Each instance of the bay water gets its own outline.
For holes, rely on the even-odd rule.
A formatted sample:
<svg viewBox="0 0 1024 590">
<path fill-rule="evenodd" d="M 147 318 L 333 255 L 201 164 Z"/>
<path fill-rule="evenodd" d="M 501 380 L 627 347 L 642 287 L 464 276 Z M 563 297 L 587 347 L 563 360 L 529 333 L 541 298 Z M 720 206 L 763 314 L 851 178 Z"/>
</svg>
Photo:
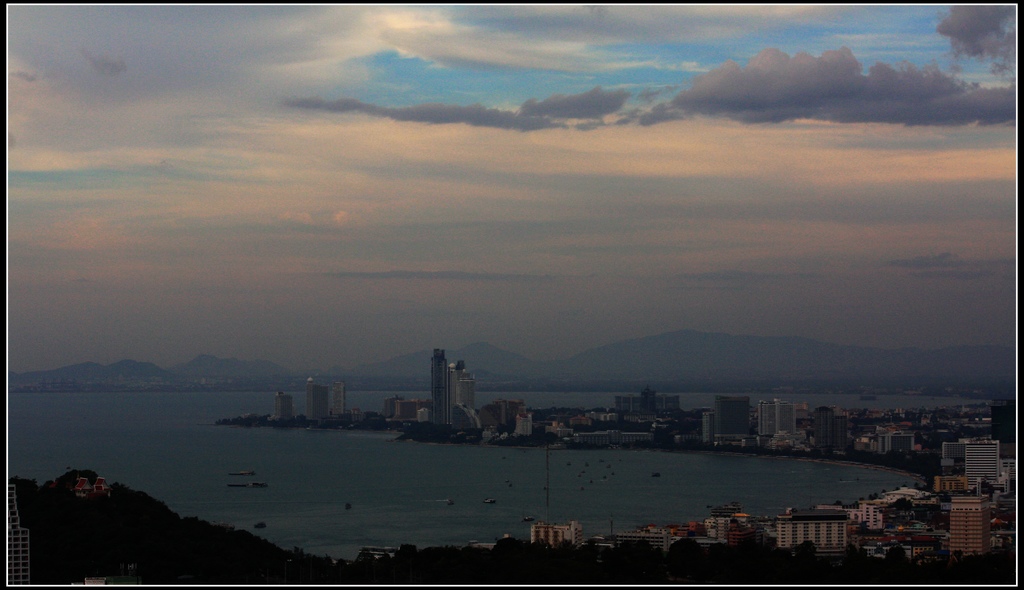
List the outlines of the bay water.
<svg viewBox="0 0 1024 590">
<path fill-rule="evenodd" d="M 652 524 L 682 523 L 707 517 L 711 506 L 738 500 L 748 514 L 771 515 L 820 503 L 849 502 L 914 482 L 905 475 L 872 469 L 793 460 L 707 454 L 625 450 L 553 450 L 482 446 L 435 445 L 394 441 L 395 433 L 216 426 L 214 421 L 248 413 L 273 414 L 273 392 L 161 393 L 8 393 L 7 475 L 44 482 L 73 469 L 91 469 L 107 479 L 151 495 L 179 514 L 246 529 L 284 548 L 298 547 L 313 554 L 353 560 L 362 546 L 461 546 L 473 541 L 488 543 L 506 535 L 529 540 L 529 517 L 556 522 L 580 521 L 587 537 Z M 612 407 L 615 393 L 477 393 L 478 408 L 496 398 L 523 399 L 530 407 Z M 862 402 L 853 396 L 779 395 L 788 401 L 856 407 L 913 408 L 962 404 L 961 399 L 883 396 Z M 379 412 L 390 392 L 349 392 L 348 406 Z M 715 394 L 681 394 L 684 408 L 712 406 Z M 267 482 L 266 488 L 231 487 L 227 483 Z M 301 413 L 304 396 L 295 392 L 296 411 Z M 228 474 L 247 470 L 256 471 L 252 478 Z"/>
</svg>

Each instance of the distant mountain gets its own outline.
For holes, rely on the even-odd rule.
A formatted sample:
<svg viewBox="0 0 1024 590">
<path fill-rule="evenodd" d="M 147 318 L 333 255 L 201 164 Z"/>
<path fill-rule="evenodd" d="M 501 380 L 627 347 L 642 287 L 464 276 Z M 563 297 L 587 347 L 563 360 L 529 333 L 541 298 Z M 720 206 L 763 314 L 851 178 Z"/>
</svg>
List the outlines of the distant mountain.
<svg viewBox="0 0 1024 590">
<path fill-rule="evenodd" d="M 451 363 L 461 360 L 465 361 L 468 371 L 478 379 L 517 379 L 535 374 L 537 363 L 520 355 L 506 351 L 484 342 L 477 342 L 458 349 L 445 349 L 446 359 Z M 429 381 L 430 373 L 430 361 L 433 355 L 432 348 L 400 356 L 381 362 L 360 365 L 347 371 L 335 367 L 331 372 L 357 377 L 377 377 L 388 376 L 406 378 L 414 378 L 421 377 Z"/>
<path fill-rule="evenodd" d="M 200 354 L 190 361 L 170 367 L 169 371 L 175 375 L 191 377 L 222 378 L 228 377 L 243 378 L 280 376 L 293 374 L 291 370 L 269 361 L 263 360 L 245 361 L 234 358 L 219 358 L 215 356 L 206 354 Z"/>
<path fill-rule="evenodd" d="M 91 382 L 138 381 L 168 380 L 173 378 L 173 374 L 152 363 L 125 359 L 108 365 L 103 365 L 93 362 L 85 362 L 56 369 L 21 373 L 8 373 L 10 383 L 29 383 L 66 381 Z"/>
</svg>

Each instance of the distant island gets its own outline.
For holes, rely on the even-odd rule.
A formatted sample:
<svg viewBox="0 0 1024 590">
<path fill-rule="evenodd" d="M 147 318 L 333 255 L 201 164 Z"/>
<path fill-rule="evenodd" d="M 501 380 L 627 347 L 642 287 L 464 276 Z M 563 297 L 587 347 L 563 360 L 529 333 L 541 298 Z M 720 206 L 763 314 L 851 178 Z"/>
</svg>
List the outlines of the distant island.
<svg viewBox="0 0 1024 590">
<path fill-rule="evenodd" d="M 449 352 L 474 367 L 479 391 L 630 391 L 648 384 L 663 392 L 737 392 L 781 386 L 856 390 L 864 386 L 917 391 L 933 395 L 957 394 L 984 399 L 1011 399 L 1015 396 L 1016 350 L 1003 346 L 963 346 L 929 350 L 913 348 L 885 349 L 832 344 L 803 338 L 746 336 L 683 330 L 597 347 L 559 361 L 535 361 L 481 342 Z M 302 390 L 309 374 L 346 381 L 350 390 L 412 391 L 429 389 L 429 376 L 423 369 L 432 353 L 426 349 L 375 363 L 349 367 L 296 371 L 266 360 L 249 361 L 202 354 L 185 363 L 164 369 L 150 362 L 123 360 L 109 365 L 87 362 L 50 370 L 8 374 L 8 391 L 185 391 Z"/>
</svg>

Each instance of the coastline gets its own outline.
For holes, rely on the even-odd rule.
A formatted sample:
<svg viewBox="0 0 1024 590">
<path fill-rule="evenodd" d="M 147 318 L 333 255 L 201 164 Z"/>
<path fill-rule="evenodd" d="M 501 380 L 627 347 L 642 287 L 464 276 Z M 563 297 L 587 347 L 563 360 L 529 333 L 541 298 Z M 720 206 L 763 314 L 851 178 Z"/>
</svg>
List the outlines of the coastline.
<svg viewBox="0 0 1024 590">
<path fill-rule="evenodd" d="M 885 466 L 837 459 L 829 459 L 780 455 L 760 455 L 756 454 L 727 451 L 688 450 L 670 451 L 673 452 L 680 452 L 695 453 L 713 455 L 721 454 L 733 456 L 749 457 L 769 459 L 790 460 L 857 467 L 882 471 L 906 476 L 921 484 L 927 485 L 927 480 L 921 475 L 911 472 Z"/>
</svg>

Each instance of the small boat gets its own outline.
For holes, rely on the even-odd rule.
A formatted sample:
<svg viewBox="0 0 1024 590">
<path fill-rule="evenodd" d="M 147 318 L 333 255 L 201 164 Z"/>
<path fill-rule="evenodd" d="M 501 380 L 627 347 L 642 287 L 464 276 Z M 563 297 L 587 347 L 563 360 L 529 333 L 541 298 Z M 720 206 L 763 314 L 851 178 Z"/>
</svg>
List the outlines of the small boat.
<svg viewBox="0 0 1024 590">
<path fill-rule="evenodd" d="M 253 527 L 259 529 L 266 528 L 266 523 L 261 521 L 262 522 L 257 522 Z"/>
<path fill-rule="evenodd" d="M 492 498 L 487 498 L 483 500 L 483 502 L 488 504 L 492 504 L 496 503 L 496 500 Z"/>
<path fill-rule="evenodd" d="M 352 508 L 351 503 L 346 503 L 345 505 L 345 509 L 348 510 Z"/>
<path fill-rule="evenodd" d="M 449 499 L 446 500 L 446 504 L 448 505 L 452 505 L 454 504 L 454 500 L 453 500 L 449 498 Z"/>
<path fill-rule="evenodd" d="M 230 487 L 248 487 L 248 484 L 244 483 L 228 483 L 227 486 Z"/>
<path fill-rule="evenodd" d="M 529 522 L 534 521 L 534 517 L 530 516 L 524 516 L 522 519 L 523 522 Z"/>
<path fill-rule="evenodd" d="M 244 471 L 232 472 L 228 474 L 230 475 L 245 476 L 250 476 L 255 475 L 255 471 L 251 470 L 248 470 Z"/>
<path fill-rule="evenodd" d="M 652 475 L 652 477 L 659 477 L 661 476 L 660 472 L 653 472 Z"/>
<path fill-rule="evenodd" d="M 259 488 L 263 488 L 268 487 L 268 484 L 264 482 L 248 482 L 247 487 Z"/>
</svg>

